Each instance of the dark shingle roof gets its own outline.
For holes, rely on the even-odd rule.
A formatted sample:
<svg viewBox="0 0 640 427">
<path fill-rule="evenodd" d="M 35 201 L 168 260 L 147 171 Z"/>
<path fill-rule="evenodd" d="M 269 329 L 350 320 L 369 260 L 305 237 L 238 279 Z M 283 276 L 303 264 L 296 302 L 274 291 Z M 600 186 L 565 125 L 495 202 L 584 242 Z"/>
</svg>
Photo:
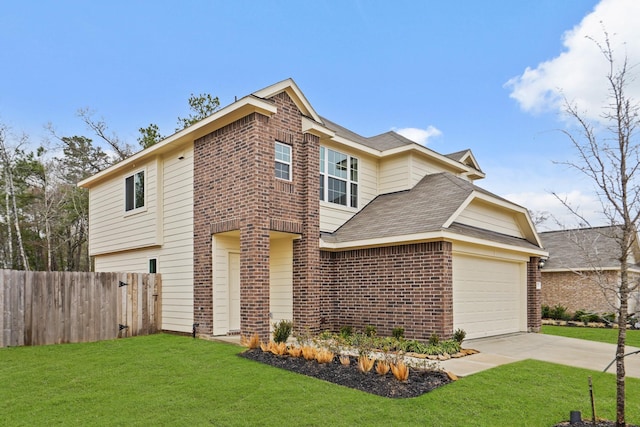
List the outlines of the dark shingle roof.
<svg viewBox="0 0 640 427">
<path fill-rule="evenodd" d="M 323 241 L 334 243 L 383 238 L 439 231 L 444 229 L 445 224 L 472 193 L 476 191 L 504 200 L 497 196 L 449 173 L 443 172 L 426 176 L 410 190 L 386 194 L 378 196 L 353 217 L 333 233 L 323 235 Z M 482 238 L 497 242 L 531 248 L 538 247 L 525 240 L 467 226 L 454 223 L 447 230 L 455 233 Z"/>
<path fill-rule="evenodd" d="M 620 249 L 615 237 L 619 231 L 619 227 L 613 226 L 601 227 L 543 232 L 539 233 L 543 246 L 549 253 L 549 258 L 546 263 L 543 271 L 553 269 L 572 269 L 576 270 L 598 268 L 619 268 Z"/>
<path fill-rule="evenodd" d="M 339 242 L 396 236 L 440 230 L 444 224 L 473 190 L 473 185 L 448 173 L 439 173 L 426 176 L 410 190 L 386 194 L 378 196 L 325 240 Z"/>
</svg>

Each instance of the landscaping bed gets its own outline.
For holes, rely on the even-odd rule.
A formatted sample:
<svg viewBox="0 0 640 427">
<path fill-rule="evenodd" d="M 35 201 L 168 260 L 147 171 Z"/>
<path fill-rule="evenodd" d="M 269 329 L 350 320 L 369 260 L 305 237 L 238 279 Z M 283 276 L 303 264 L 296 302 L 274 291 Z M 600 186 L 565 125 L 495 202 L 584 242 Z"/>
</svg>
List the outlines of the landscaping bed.
<svg viewBox="0 0 640 427">
<path fill-rule="evenodd" d="M 342 365 L 336 357 L 329 363 L 319 363 L 314 360 L 309 360 L 299 357 L 293 357 L 286 355 L 276 355 L 270 352 L 264 352 L 259 349 L 251 349 L 239 354 L 241 357 L 330 382 L 380 396 L 392 398 L 406 398 L 419 396 L 451 382 L 451 380 L 445 372 L 433 370 L 421 370 L 414 368 L 409 370 L 409 378 L 405 381 L 399 381 L 390 373 L 381 376 L 374 371 L 365 373 L 358 371 L 356 357 L 350 357 L 349 365 Z"/>
</svg>

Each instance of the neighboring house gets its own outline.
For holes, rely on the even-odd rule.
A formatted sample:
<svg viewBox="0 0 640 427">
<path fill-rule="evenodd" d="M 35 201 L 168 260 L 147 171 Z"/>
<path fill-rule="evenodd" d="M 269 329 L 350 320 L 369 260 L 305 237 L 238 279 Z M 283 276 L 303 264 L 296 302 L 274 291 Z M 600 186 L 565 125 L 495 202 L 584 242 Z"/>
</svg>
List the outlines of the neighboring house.
<svg viewBox="0 0 640 427">
<path fill-rule="evenodd" d="M 539 329 L 540 322 L 539 257 L 546 256 L 526 209 L 476 187 L 472 182 L 485 176 L 469 149 L 445 156 L 390 131 L 367 139 L 318 115 L 294 82 L 288 79 L 246 96 L 214 114 L 80 183 L 90 194 L 90 251 L 97 271 L 157 271 L 163 275 L 162 306 L 163 329 L 188 333 L 195 322 L 202 335 L 253 334 L 266 338 L 274 321 L 293 318 L 297 331 L 337 330 L 342 326 L 376 325 L 378 334 L 390 335 L 394 327 L 404 327 L 406 336 L 425 340 L 433 333 L 449 338 L 457 327 L 466 330 L 468 338 Z"/>
<path fill-rule="evenodd" d="M 612 226 L 545 232 L 540 233 L 540 237 L 549 255 L 542 270 L 542 304 L 552 307 L 559 305 L 566 307 L 571 313 L 580 310 L 597 313 L 613 313 L 619 305 L 617 293 L 620 283 L 620 247 L 616 239 L 620 227 Z M 640 279 L 640 267 L 637 263 L 640 258 L 640 247 L 636 240 L 629 261 L 629 282 L 635 286 Z M 629 314 L 640 310 L 639 300 L 640 294 L 636 291 L 629 296 Z"/>
</svg>

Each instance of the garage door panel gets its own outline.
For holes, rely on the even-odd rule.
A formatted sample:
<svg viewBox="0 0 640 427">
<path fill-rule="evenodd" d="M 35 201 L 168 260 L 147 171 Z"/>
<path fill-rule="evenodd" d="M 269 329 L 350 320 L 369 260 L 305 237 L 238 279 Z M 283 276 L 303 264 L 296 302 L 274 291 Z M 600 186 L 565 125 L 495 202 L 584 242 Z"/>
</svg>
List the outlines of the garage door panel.
<svg viewBox="0 0 640 427">
<path fill-rule="evenodd" d="M 521 329 L 521 320 L 523 316 L 523 305 L 522 300 L 525 295 L 526 284 L 523 277 L 523 273 L 525 266 L 522 262 L 514 262 L 462 255 L 455 255 L 453 263 L 453 291 L 454 329 L 463 329 L 467 334 L 467 338 L 474 338 L 516 332 Z"/>
</svg>

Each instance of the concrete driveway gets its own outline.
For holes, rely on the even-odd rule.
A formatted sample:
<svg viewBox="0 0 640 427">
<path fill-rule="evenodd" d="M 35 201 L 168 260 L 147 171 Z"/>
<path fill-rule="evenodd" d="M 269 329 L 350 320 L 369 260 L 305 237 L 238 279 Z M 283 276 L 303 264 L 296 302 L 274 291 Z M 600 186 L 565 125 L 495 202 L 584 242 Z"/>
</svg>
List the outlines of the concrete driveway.
<svg viewBox="0 0 640 427">
<path fill-rule="evenodd" d="M 532 359 L 583 368 L 602 372 L 607 365 L 615 358 L 615 345 L 571 338 L 535 333 L 519 333 L 494 337 L 467 340 L 463 341 L 463 348 L 478 349 L 480 353 L 458 359 L 451 359 L 440 363 L 444 370 L 450 371 L 459 376 L 467 376 L 500 365 L 526 359 Z M 626 376 L 640 379 L 640 353 L 625 357 Z M 633 347 L 626 347 L 626 354 L 640 349 Z M 615 373 L 615 364 L 609 368 L 607 372 Z"/>
</svg>

